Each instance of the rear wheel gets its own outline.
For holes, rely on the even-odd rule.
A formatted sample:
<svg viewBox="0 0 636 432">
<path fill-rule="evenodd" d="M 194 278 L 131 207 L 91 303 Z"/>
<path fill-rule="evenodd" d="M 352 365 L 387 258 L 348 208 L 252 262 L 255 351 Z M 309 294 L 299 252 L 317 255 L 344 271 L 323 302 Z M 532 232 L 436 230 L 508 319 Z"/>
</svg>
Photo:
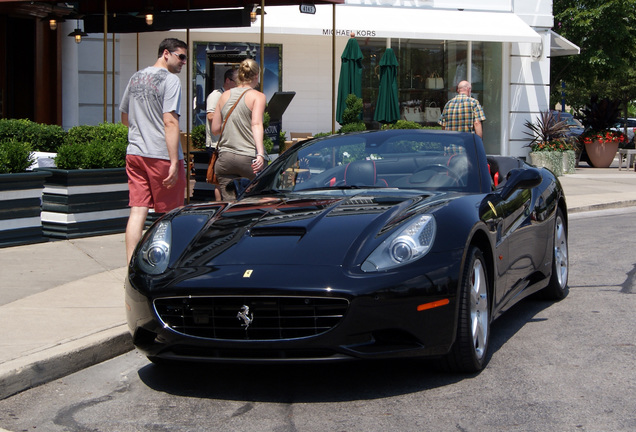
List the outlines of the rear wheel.
<svg viewBox="0 0 636 432">
<path fill-rule="evenodd" d="M 456 372 L 477 372 L 483 369 L 487 361 L 487 351 L 489 339 L 491 317 L 490 312 L 490 301 L 485 261 L 482 252 L 474 246 L 469 249 L 466 265 L 463 271 L 456 340 L 450 352 L 446 358 L 446 364 L 449 369 Z"/>
<path fill-rule="evenodd" d="M 558 208 L 556 216 L 554 231 L 554 239 L 552 265 L 552 274 L 548 285 L 541 293 L 545 298 L 553 300 L 560 300 L 566 297 L 568 293 L 567 281 L 568 282 L 569 265 L 567 232 L 567 228 L 562 210 Z"/>
</svg>

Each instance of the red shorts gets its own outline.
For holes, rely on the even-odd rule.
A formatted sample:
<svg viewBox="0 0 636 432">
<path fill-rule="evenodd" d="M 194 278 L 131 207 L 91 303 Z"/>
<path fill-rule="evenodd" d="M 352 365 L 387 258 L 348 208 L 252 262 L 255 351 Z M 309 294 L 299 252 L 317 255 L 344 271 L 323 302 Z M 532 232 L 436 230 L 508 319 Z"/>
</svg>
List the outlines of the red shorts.
<svg viewBox="0 0 636 432">
<path fill-rule="evenodd" d="M 143 207 L 154 208 L 157 213 L 164 213 L 184 205 L 186 182 L 186 176 L 184 164 L 180 163 L 177 183 L 174 187 L 170 188 L 163 186 L 162 182 L 168 175 L 170 164 L 169 160 L 150 158 L 134 155 L 126 155 L 126 171 L 128 176 L 129 198 L 129 207 Z"/>
</svg>

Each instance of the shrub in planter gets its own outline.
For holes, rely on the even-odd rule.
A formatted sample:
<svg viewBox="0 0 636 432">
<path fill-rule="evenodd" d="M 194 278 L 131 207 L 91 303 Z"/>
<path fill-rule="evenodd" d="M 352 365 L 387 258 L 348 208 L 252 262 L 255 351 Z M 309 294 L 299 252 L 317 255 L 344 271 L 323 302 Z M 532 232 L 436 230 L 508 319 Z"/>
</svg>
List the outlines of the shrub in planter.
<svg viewBox="0 0 636 432">
<path fill-rule="evenodd" d="M 51 176 L 47 178 L 42 200 L 42 223 L 44 235 L 57 238 L 73 238 L 119 232 L 124 232 L 129 212 L 127 179 L 125 171 L 125 163 L 127 143 L 127 129 L 124 125 L 106 123 L 96 126 L 80 126 L 72 128 L 64 145 L 60 146 L 55 160 L 58 169 L 50 170 Z"/>
<path fill-rule="evenodd" d="M 342 126 L 339 132 L 344 133 L 362 131 L 366 130 L 366 126 L 363 121 L 360 120 L 363 108 L 363 101 L 354 94 L 349 94 L 345 102 L 346 107 L 343 112 L 342 117 L 343 121 Z"/>
<path fill-rule="evenodd" d="M 206 132 L 205 125 L 196 125 L 191 131 L 191 139 L 193 150 L 206 150 Z"/>
<path fill-rule="evenodd" d="M 58 150 L 58 154 L 55 159 L 57 168 L 66 170 L 77 169 L 88 169 L 119 168 L 125 166 L 126 150 L 128 143 L 127 138 L 128 128 L 122 124 L 103 123 L 97 126 L 82 125 L 70 128 L 64 144 Z"/>
<path fill-rule="evenodd" d="M 67 133 L 63 128 L 57 125 L 51 125 L 36 123 L 26 119 L 0 119 L 0 141 L 7 139 L 14 139 L 20 142 L 30 143 L 32 151 L 49 152 L 56 152 L 60 145 L 63 143 Z"/>
<path fill-rule="evenodd" d="M 34 158 L 32 155 L 32 149 L 31 144 L 17 141 L 16 139 L 6 139 L 0 142 L 0 174 L 25 172 L 28 167 L 34 162 Z"/>
<path fill-rule="evenodd" d="M 413 121 L 404 120 L 400 119 L 393 123 L 383 124 L 381 128 L 382 130 L 395 129 L 420 129 L 424 128 L 418 123 Z"/>
<path fill-rule="evenodd" d="M 91 169 L 114 168 L 124 167 L 125 165 L 127 143 L 116 142 L 112 141 L 95 140 L 85 145 L 76 145 L 66 144 L 60 147 L 55 161 L 58 168 L 67 170 L 76 169 Z"/>
<path fill-rule="evenodd" d="M 96 130 L 96 126 L 90 125 L 81 125 L 70 128 L 65 139 L 65 144 L 85 144 L 91 141 L 95 138 Z"/>
<path fill-rule="evenodd" d="M 122 143 L 127 143 L 128 133 L 128 128 L 120 123 L 115 124 L 111 123 L 103 123 L 96 126 L 94 125 L 82 125 L 73 127 L 68 131 L 63 144 L 77 145 L 75 144 L 87 144 L 96 140 L 108 141 Z"/>
</svg>

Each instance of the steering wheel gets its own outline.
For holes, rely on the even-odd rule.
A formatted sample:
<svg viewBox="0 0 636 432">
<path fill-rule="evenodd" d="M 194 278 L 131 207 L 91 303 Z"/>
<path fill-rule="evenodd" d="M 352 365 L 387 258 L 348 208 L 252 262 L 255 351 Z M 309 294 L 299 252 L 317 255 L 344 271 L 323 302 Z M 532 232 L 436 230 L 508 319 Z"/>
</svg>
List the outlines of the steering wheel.
<svg viewBox="0 0 636 432">
<path fill-rule="evenodd" d="M 432 164 L 423 167 L 417 170 L 414 175 L 420 172 L 427 171 L 433 171 L 445 174 L 452 178 L 456 184 L 461 184 L 461 179 L 457 173 L 445 165 L 439 164 Z"/>
</svg>

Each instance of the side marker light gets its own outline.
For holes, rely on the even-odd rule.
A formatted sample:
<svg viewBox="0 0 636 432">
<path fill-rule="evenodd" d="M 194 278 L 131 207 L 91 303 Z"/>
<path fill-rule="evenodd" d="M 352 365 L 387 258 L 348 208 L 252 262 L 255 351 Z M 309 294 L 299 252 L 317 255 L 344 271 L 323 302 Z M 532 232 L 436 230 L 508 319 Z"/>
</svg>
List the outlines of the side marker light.
<svg viewBox="0 0 636 432">
<path fill-rule="evenodd" d="M 417 311 L 422 311 L 431 309 L 447 305 L 449 304 L 449 299 L 444 299 L 440 300 L 423 304 L 417 306 Z"/>
</svg>

